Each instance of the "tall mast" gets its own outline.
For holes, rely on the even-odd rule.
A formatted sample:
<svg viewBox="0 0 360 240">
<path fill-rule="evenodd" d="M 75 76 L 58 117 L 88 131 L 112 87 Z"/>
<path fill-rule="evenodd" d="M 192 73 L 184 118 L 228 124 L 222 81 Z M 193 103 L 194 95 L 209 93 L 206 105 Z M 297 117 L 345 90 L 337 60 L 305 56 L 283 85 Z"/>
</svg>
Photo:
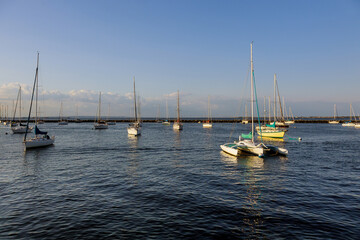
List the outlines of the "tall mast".
<svg viewBox="0 0 360 240">
<path fill-rule="evenodd" d="M 21 126 L 21 87 L 20 85 L 19 94 L 20 94 L 19 97 L 20 95 L 19 99 L 20 103 L 19 101 L 19 122 Z"/>
<path fill-rule="evenodd" d="M 179 101 L 179 89 L 177 92 L 177 121 L 179 124 L 180 120 L 180 116 Z"/>
<path fill-rule="evenodd" d="M 100 90 L 99 97 L 99 105 L 98 110 L 99 108 L 98 115 L 98 122 L 102 121 L 101 120 L 101 92 Z"/>
<path fill-rule="evenodd" d="M 253 42 L 251 42 L 251 105 L 252 121 L 252 142 L 254 142 L 254 112 L 253 106 L 254 104 L 254 95 L 253 86 L 254 88 L 253 83 L 254 85 L 253 80 L 253 70 L 254 72 L 253 67 Z"/>
<path fill-rule="evenodd" d="M 210 96 L 208 96 L 208 120 L 210 123 Z"/>
<path fill-rule="evenodd" d="M 169 120 L 168 107 L 168 101 L 166 96 L 166 120 Z"/>
<path fill-rule="evenodd" d="M 276 103 L 276 74 L 274 74 L 274 122 L 276 122 L 276 112 L 277 108 Z"/>
<path fill-rule="evenodd" d="M 133 89 L 134 105 L 134 110 L 135 122 L 137 122 L 137 108 L 136 99 L 135 84 L 135 75 L 133 78 Z"/>
<path fill-rule="evenodd" d="M 271 97 L 269 96 L 268 100 L 269 110 L 268 114 L 269 118 L 269 125 L 271 121 Z"/>
<path fill-rule="evenodd" d="M 37 117 L 38 107 L 38 72 L 39 56 L 39 52 L 37 58 L 38 59 L 37 62 L 37 67 L 36 82 L 36 105 L 35 109 L 36 107 L 35 116 L 35 125 L 37 125 L 38 121 Z"/>
<path fill-rule="evenodd" d="M 265 123 L 266 120 L 266 98 L 264 95 L 264 114 L 263 117 Z"/>
</svg>

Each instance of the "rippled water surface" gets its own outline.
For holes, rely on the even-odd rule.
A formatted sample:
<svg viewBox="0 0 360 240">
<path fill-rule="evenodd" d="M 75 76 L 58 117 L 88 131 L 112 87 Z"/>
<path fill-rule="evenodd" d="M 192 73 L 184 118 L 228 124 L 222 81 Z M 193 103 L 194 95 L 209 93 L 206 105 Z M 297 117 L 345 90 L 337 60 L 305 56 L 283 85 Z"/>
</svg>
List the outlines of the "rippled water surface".
<svg viewBox="0 0 360 240">
<path fill-rule="evenodd" d="M 144 123 L 141 137 L 128 137 L 125 124 L 118 124 L 106 130 L 93 130 L 90 123 L 71 123 L 67 126 L 47 123 L 40 127 L 56 135 L 55 146 L 23 152 L 22 136 L 10 134 L 9 128 L 0 128 L 0 239 L 210 239 L 252 239 L 256 238 L 275 239 L 360 239 L 360 130 L 325 124 L 297 124 L 288 131 L 290 136 L 303 138 L 302 142 L 293 141 L 273 142 L 274 145 L 285 146 L 289 151 L 289 157 L 274 157 L 263 159 L 252 157 L 235 158 L 220 151 L 220 144 L 235 140 L 240 132 L 249 132 L 249 125 L 238 126 L 230 139 L 233 124 L 214 124 L 213 129 L 203 129 L 201 124 L 186 123 L 182 132 L 174 132 L 171 127 L 153 123 Z"/>
</svg>

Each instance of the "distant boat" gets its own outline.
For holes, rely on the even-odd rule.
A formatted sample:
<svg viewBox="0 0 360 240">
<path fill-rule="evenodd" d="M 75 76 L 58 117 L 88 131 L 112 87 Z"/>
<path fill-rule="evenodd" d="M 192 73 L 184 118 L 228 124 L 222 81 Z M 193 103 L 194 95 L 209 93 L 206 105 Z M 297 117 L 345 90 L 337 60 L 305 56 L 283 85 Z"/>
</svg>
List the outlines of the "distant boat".
<svg viewBox="0 0 360 240">
<path fill-rule="evenodd" d="M 212 128 L 211 114 L 210 101 L 210 96 L 208 96 L 208 117 L 207 121 L 203 123 L 203 128 Z"/>
<path fill-rule="evenodd" d="M 270 138 L 283 138 L 287 130 L 281 129 L 275 126 L 274 122 L 273 124 L 267 125 L 265 125 L 261 126 L 261 129 L 258 125 L 256 128 L 256 130 L 259 136 Z"/>
<path fill-rule="evenodd" d="M 276 77 L 276 74 L 274 74 L 274 122 L 270 123 L 271 124 L 275 124 L 276 127 L 289 127 L 289 124 L 285 123 L 285 120 L 282 106 L 281 101 L 279 90 Z M 277 104 L 277 98 L 278 96 L 279 107 L 281 116 L 280 121 L 277 117 L 277 109 L 278 111 Z"/>
<path fill-rule="evenodd" d="M 133 89 L 134 107 L 134 122 L 129 124 L 129 125 L 127 128 L 128 134 L 131 135 L 137 136 L 141 135 L 141 124 L 139 118 L 138 120 L 137 109 L 136 99 L 135 82 L 135 76 L 133 79 Z"/>
<path fill-rule="evenodd" d="M 223 151 L 227 153 L 232 155 L 237 156 L 241 155 L 245 153 L 255 155 L 259 157 L 263 157 L 267 155 L 276 155 L 278 154 L 283 155 L 287 155 L 288 151 L 287 149 L 269 145 L 266 145 L 262 142 L 256 144 L 254 137 L 254 94 L 257 102 L 257 99 L 254 90 L 254 86 L 255 82 L 254 78 L 253 61 L 252 46 L 253 44 L 251 43 L 251 73 L 251 104 L 252 122 L 251 120 L 252 131 L 248 134 L 243 134 L 239 137 L 239 141 L 231 143 L 226 143 L 220 146 Z M 258 107 L 257 110 L 258 112 Z M 260 125 L 260 120 L 259 123 Z"/>
<path fill-rule="evenodd" d="M 334 120 L 330 120 L 329 123 L 330 124 L 339 124 L 339 122 L 340 121 L 336 120 L 337 115 L 336 104 L 334 104 Z"/>
<path fill-rule="evenodd" d="M 180 121 L 180 113 L 179 98 L 179 89 L 177 92 L 177 120 L 174 122 L 173 127 L 174 130 L 181 130 L 183 129 L 183 125 Z"/>
<path fill-rule="evenodd" d="M 242 120 L 242 124 L 248 124 L 249 122 L 247 118 L 247 104 L 245 104 L 245 116 Z"/>
<path fill-rule="evenodd" d="M 161 123 L 164 125 L 165 125 L 169 126 L 170 124 L 169 118 L 168 107 L 168 102 L 166 97 L 166 119 Z"/>
<path fill-rule="evenodd" d="M 74 121 L 76 123 L 81 123 L 81 120 L 78 115 L 78 106 L 76 106 L 76 117 Z"/>
<path fill-rule="evenodd" d="M 352 117 L 353 115 L 355 119 L 355 115 L 352 107 L 352 104 L 350 104 L 350 121 L 343 123 L 342 126 L 351 127 L 355 126 L 355 123 L 352 122 Z"/>
<path fill-rule="evenodd" d="M 107 124 L 110 125 L 116 125 L 116 122 L 115 121 L 111 121 L 109 120 L 110 116 L 110 104 L 109 102 L 108 109 L 108 117 Z"/>
<path fill-rule="evenodd" d="M 95 130 L 108 129 L 108 124 L 103 120 L 101 120 L 101 91 L 99 94 L 99 100 L 98 111 L 97 118 L 94 124 L 94 128 Z"/>
<path fill-rule="evenodd" d="M 59 114 L 59 120 L 58 125 L 68 125 L 68 121 L 65 119 L 63 119 L 63 102 L 61 102 L 61 104 Z"/>
<path fill-rule="evenodd" d="M 14 134 L 22 134 L 26 132 L 31 132 L 33 128 L 31 127 L 27 127 L 21 123 L 21 86 L 19 86 L 19 89 L 17 99 L 15 106 L 14 112 L 13 119 L 11 122 L 11 129 Z M 19 118 L 18 123 L 15 123 L 15 119 L 17 107 L 18 103 L 19 105 Z"/>
<path fill-rule="evenodd" d="M 42 131 L 37 127 L 38 123 L 37 110 L 38 112 L 38 76 L 39 56 L 39 52 L 37 55 L 37 64 L 35 78 L 32 93 L 31 101 L 29 109 L 29 113 L 27 121 L 26 129 L 25 133 L 24 140 L 25 149 L 34 148 L 36 148 L 48 146 L 54 144 L 55 140 L 55 136 L 49 137 L 48 133 Z M 35 90 L 36 88 L 35 107 L 35 137 L 33 138 L 27 139 L 27 131 L 29 127 L 29 124 L 30 120 L 33 101 Z"/>
</svg>

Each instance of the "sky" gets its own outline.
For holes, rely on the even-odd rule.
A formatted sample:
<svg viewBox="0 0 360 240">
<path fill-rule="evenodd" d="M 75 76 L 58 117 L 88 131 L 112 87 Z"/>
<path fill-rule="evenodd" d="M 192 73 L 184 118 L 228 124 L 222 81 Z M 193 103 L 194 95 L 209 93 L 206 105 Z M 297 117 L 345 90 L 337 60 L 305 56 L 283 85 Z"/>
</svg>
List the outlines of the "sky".
<svg viewBox="0 0 360 240">
<path fill-rule="evenodd" d="M 249 104 L 250 86 L 248 74 L 250 58 L 250 44 L 253 40 L 254 67 L 259 107 L 263 110 L 264 97 L 273 96 L 273 77 L 276 72 L 281 97 L 296 116 L 332 116 L 335 103 L 339 115 L 349 115 L 349 104 L 352 103 L 356 113 L 360 112 L 359 88 L 360 84 L 360 0 L 271 0 L 195 0 L 154 0 L 118 0 L 114 1 L 68 0 L 0 0 L 0 104 L 11 109 L 20 84 L 23 90 L 23 112 L 27 112 L 36 66 L 36 53 L 40 52 L 39 80 L 40 86 L 40 111 L 42 115 L 58 116 L 62 101 L 64 115 L 76 115 L 76 108 L 81 116 L 96 115 L 100 90 L 102 94 L 102 115 L 132 116 L 132 94 L 134 77 L 141 104 L 141 116 L 146 117 L 155 117 L 160 107 L 161 117 L 165 116 L 165 101 L 168 101 L 170 118 L 176 115 L 176 91 L 180 90 L 180 107 L 182 117 L 206 117 L 208 99 L 210 95 L 212 117 L 232 117 L 244 114 L 244 104 Z"/>
</svg>

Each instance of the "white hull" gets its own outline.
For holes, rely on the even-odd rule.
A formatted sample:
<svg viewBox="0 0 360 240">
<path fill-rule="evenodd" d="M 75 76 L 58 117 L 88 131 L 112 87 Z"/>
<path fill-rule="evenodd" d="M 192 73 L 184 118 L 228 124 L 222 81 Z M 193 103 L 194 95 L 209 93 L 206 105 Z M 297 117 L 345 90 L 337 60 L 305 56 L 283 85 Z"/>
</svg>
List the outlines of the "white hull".
<svg viewBox="0 0 360 240">
<path fill-rule="evenodd" d="M 285 121 L 285 124 L 294 124 L 295 122 L 296 121 L 288 120 L 290 121 Z"/>
<path fill-rule="evenodd" d="M 339 121 L 338 121 L 332 120 L 334 121 L 329 121 L 329 124 L 339 124 Z"/>
<path fill-rule="evenodd" d="M 24 126 L 20 126 L 16 127 L 12 127 L 11 129 L 14 134 L 21 134 L 26 133 L 26 127 Z M 33 128 L 31 127 L 29 127 L 27 132 L 29 133 L 31 132 Z"/>
<path fill-rule="evenodd" d="M 183 124 L 175 122 L 173 125 L 173 129 L 176 130 L 182 130 L 183 128 Z"/>
<path fill-rule="evenodd" d="M 128 133 L 129 135 L 133 135 L 136 136 L 141 135 L 141 128 L 139 127 L 133 127 L 131 126 L 127 128 Z"/>
<path fill-rule="evenodd" d="M 355 126 L 355 123 L 350 123 L 352 122 L 348 123 L 343 123 L 342 126 L 351 127 Z"/>
<path fill-rule="evenodd" d="M 358 123 L 359 124 L 355 124 L 355 128 L 359 128 L 360 130 L 360 124 Z"/>
<path fill-rule="evenodd" d="M 94 123 L 94 129 L 100 130 L 103 129 L 108 129 L 108 124 L 104 124 L 100 123 L 101 124 L 96 123 L 95 125 Z"/>
<path fill-rule="evenodd" d="M 161 123 L 164 125 L 170 125 L 170 122 L 169 121 L 165 121 Z"/>
<path fill-rule="evenodd" d="M 242 124 L 248 124 L 250 122 L 247 120 L 242 120 Z"/>
<path fill-rule="evenodd" d="M 203 128 L 212 128 L 212 123 L 203 123 Z"/>
<path fill-rule="evenodd" d="M 50 145 L 54 144 L 55 140 L 55 136 L 50 137 L 52 138 L 41 137 L 37 137 L 24 141 L 25 147 L 26 149 L 33 148 L 45 147 Z"/>
</svg>

